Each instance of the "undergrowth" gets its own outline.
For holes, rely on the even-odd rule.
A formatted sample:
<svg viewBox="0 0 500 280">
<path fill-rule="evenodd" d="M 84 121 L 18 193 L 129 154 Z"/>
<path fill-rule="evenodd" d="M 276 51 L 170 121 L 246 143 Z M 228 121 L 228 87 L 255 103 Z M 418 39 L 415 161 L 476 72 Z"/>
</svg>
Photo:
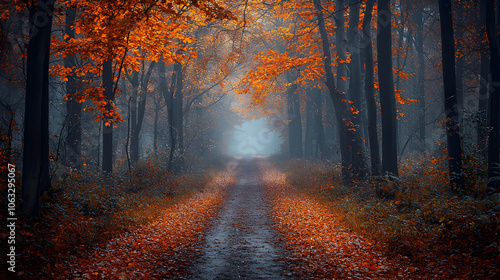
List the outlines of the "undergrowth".
<svg viewBox="0 0 500 280">
<path fill-rule="evenodd" d="M 342 218 L 348 227 L 374 241 L 379 248 L 389 253 L 410 260 L 425 275 L 463 276 L 495 278 L 499 274 L 500 252 L 499 236 L 500 230 L 500 195 L 487 196 L 485 191 L 486 179 L 486 165 L 483 159 L 478 156 L 466 156 L 464 171 L 466 182 L 466 195 L 459 195 L 449 189 L 449 182 L 447 178 L 448 167 L 444 156 L 436 157 L 413 155 L 400 163 L 399 181 L 393 182 L 383 177 L 373 178 L 364 182 L 355 182 L 350 186 L 343 186 L 339 166 L 330 163 L 307 160 L 278 161 L 278 165 L 286 171 L 288 183 L 303 192 L 329 204 L 332 211 Z M 380 195 L 380 189 L 390 189 L 394 194 L 389 198 Z"/>
<path fill-rule="evenodd" d="M 66 262 L 73 258 L 82 256 L 114 237 L 154 221 L 169 207 L 191 196 L 203 188 L 223 165 L 223 159 L 212 160 L 208 163 L 200 164 L 196 169 L 178 176 L 168 172 L 164 165 L 165 159 L 150 157 L 140 163 L 136 164 L 129 173 L 123 160 L 111 176 L 103 176 L 95 171 L 84 168 L 80 171 L 64 169 L 56 173 L 52 180 L 52 189 L 45 193 L 41 201 L 42 217 L 28 224 L 21 222 L 20 236 L 23 252 L 20 276 L 47 271 L 57 262 Z"/>
</svg>

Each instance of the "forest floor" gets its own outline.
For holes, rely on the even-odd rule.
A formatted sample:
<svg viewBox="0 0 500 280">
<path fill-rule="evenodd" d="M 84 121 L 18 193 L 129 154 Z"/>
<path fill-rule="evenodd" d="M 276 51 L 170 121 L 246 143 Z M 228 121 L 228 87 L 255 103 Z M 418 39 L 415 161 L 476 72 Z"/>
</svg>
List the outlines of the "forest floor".
<svg viewBox="0 0 500 280">
<path fill-rule="evenodd" d="M 342 225 L 340 220 L 319 202 L 300 193 L 285 183 L 285 176 L 264 158 L 241 158 L 229 163 L 227 169 L 219 174 L 204 190 L 174 205 L 153 223 L 140 227 L 111 240 L 80 258 L 72 257 L 63 263 L 57 265 L 46 275 L 48 279 L 336 279 L 407 279 L 418 278 L 414 268 L 384 255 L 362 237 L 355 234 Z"/>
</svg>

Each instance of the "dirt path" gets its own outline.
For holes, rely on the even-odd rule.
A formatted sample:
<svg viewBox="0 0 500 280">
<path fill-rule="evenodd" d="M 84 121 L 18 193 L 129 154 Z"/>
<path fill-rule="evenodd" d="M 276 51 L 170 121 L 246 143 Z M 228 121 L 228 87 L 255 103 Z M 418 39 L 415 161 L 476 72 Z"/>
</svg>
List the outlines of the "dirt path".
<svg viewBox="0 0 500 280">
<path fill-rule="evenodd" d="M 192 268 L 192 274 L 195 279 L 281 279 L 290 278 L 284 266 L 284 262 L 277 259 L 283 259 L 283 249 L 279 247 L 276 233 L 271 224 L 273 219 L 269 216 L 270 206 L 265 194 L 258 169 L 256 159 L 240 159 L 238 163 L 238 168 L 235 185 L 229 187 L 226 201 L 205 237 L 206 242 L 203 248 L 203 256 L 199 263 Z"/>
</svg>

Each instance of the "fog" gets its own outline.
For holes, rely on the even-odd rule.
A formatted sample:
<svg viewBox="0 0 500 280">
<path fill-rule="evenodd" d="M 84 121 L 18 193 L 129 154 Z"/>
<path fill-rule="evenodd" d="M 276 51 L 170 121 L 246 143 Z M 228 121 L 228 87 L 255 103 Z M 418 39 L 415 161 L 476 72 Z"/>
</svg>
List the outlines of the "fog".
<svg viewBox="0 0 500 280">
<path fill-rule="evenodd" d="M 280 151 L 283 140 L 283 136 L 268 127 L 268 118 L 261 118 L 259 119 L 247 121 L 239 125 L 234 125 L 234 131 L 230 134 L 228 150 L 228 154 L 235 156 L 246 156 L 257 155 L 264 156 L 278 153 Z"/>
</svg>

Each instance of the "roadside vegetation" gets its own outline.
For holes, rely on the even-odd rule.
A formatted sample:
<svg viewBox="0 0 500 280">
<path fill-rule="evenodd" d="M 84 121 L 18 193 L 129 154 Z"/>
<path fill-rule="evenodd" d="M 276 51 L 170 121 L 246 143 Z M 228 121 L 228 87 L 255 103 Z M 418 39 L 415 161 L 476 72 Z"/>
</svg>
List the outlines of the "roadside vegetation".
<svg viewBox="0 0 500 280">
<path fill-rule="evenodd" d="M 288 161 L 276 158 L 277 166 L 286 173 L 286 182 L 308 196 L 325 203 L 329 206 L 331 212 L 340 218 L 345 226 L 368 239 L 388 254 L 408 259 L 420 272 L 424 276 L 495 279 L 499 275 L 500 251 L 500 195 L 486 195 L 486 163 L 476 154 L 471 153 L 464 168 L 467 185 L 467 193 L 459 195 L 449 189 L 448 172 L 444 150 L 440 156 L 425 156 L 411 155 L 401 162 L 399 179 L 395 181 L 385 177 L 375 177 L 366 182 L 355 182 L 350 186 L 344 186 L 341 182 L 340 167 L 323 161 L 301 159 Z"/>
<path fill-rule="evenodd" d="M 23 253 L 19 275 L 28 279 L 54 271 L 55 266 L 73 261 L 83 257 L 112 239 L 155 222 L 178 204 L 183 202 L 203 191 L 205 187 L 225 165 L 227 159 L 221 158 L 201 161 L 189 171 L 181 175 L 175 175 L 167 171 L 164 161 L 161 157 L 150 157 L 138 164 L 129 172 L 124 160 L 115 166 L 114 174 L 105 178 L 99 172 L 84 168 L 80 171 L 62 168 L 53 175 L 52 188 L 42 198 L 42 216 L 30 224 L 20 223 L 19 238 L 23 247 Z"/>
</svg>

